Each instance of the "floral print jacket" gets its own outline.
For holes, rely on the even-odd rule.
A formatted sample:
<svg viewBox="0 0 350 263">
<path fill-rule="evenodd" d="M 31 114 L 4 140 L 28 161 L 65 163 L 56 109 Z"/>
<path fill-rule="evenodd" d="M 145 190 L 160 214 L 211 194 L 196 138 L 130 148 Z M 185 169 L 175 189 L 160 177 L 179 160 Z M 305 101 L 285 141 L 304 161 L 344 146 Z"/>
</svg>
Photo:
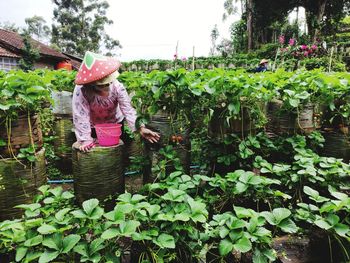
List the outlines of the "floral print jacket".
<svg viewBox="0 0 350 263">
<path fill-rule="evenodd" d="M 73 113 L 73 122 L 74 124 L 76 137 L 79 142 L 91 142 L 94 140 L 91 136 L 91 129 L 95 124 L 110 123 L 116 123 L 121 121 L 124 116 L 131 130 L 136 131 L 135 122 L 137 117 L 135 109 L 131 106 L 131 100 L 124 86 L 119 81 L 114 81 L 109 88 L 109 93 L 108 97 L 104 97 L 97 94 L 91 87 L 81 86 L 77 85 L 74 90 L 72 103 Z"/>
</svg>

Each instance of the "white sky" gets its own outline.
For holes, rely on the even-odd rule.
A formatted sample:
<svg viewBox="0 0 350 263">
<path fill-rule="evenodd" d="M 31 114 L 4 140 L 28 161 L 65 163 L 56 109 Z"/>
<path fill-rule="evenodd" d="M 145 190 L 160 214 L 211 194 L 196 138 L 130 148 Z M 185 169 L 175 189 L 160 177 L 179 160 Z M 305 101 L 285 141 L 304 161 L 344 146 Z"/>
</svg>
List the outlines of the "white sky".
<svg viewBox="0 0 350 263">
<path fill-rule="evenodd" d="M 218 24 L 219 34 L 219 39 L 229 37 L 229 26 L 236 17 L 224 23 L 222 22 L 223 6 L 224 0 L 108 0 L 110 7 L 107 14 L 109 18 L 113 20 L 114 24 L 106 29 L 107 33 L 120 41 L 123 47 L 119 52 L 121 61 L 127 61 L 141 59 L 172 59 L 175 52 L 177 42 L 178 40 L 178 53 L 179 57 L 187 57 L 192 56 L 193 46 L 195 46 L 195 56 L 208 56 L 211 44 L 210 34 L 215 24 Z M 54 6 L 51 0 L 0 0 L 0 6 L 1 14 L 0 21 L 14 23 L 19 26 L 25 26 L 24 19 L 35 15 L 42 16 L 50 25 L 53 16 L 52 12 Z"/>
</svg>

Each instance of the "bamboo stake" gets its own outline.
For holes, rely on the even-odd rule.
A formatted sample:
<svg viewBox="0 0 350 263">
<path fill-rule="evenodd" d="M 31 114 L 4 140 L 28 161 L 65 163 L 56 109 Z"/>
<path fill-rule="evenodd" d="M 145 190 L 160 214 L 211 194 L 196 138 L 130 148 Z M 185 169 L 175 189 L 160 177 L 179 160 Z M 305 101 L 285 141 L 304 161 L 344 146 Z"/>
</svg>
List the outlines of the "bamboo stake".
<svg viewBox="0 0 350 263">
<path fill-rule="evenodd" d="M 195 67 L 195 46 L 193 46 L 193 50 L 192 61 L 192 71 L 194 71 Z"/>
<path fill-rule="evenodd" d="M 177 41 L 175 52 L 174 61 L 174 68 L 176 71 L 177 65 L 178 53 L 178 49 L 179 41 Z"/>
<path fill-rule="evenodd" d="M 275 71 L 276 63 L 280 48 L 278 47 L 276 51 L 276 53 L 273 65 L 272 64 L 272 69 L 270 70 Z"/>
<path fill-rule="evenodd" d="M 334 51 L 334 46 L 332 46 L 331 51 L 329 64 L 329 68 L 328 70 L 330 73 L 331 69 L 332 59 Z"/>
</svg>

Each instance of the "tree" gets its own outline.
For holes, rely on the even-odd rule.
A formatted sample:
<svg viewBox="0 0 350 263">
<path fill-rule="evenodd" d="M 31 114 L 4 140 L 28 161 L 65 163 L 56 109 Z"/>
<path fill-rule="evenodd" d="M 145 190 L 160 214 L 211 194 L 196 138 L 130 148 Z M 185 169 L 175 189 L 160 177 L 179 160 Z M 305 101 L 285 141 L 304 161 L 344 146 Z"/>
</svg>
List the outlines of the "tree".
<svg viewBox="0 0 350 263">
<path fill-rule="evenodd" d="M 39 51 L 32 46 L 32 40 L 30 35 L 28 31 L 24 31 L 21 35 L 23 40 L 24 47 L 22 51 L 22 57 L 19 61 L 19 67 L 25 71 L 33 70 L 34 69 L 34 65 L 35 63 L 40 57 Z"/>
<path fill-rule="evenodd" d="M 233 23 L 230 28 L 230 31 L 232 39 L 233 49 L 236 53 L 245 52 L 247 51 L 247 38 L 246 21 L 242 19 L 238 21 Z"/>
<path fill-rule="evenodd" d="M 247 37 L 248 41 L 247 46 L 248 52 L 252 50 L 253 48 L 253 15 L 254 11 L 253 10 L 254 6 L 253 4 L 253 0 L 247 0 L 247 6 L 246 10 L 247 14 Z"/>
<path fill-rule="evenodd" d="M 20 30 L 19 27 L 17 27 L 15 23 L 12 23 L 8 21 L 4 22 L 0 22 L 0 28 L 10 31 L 14 32 L 18 32 Z"/>
<path fill-rule="evenodd" d="M 53 0 L 53 2 L 56 6 L 54 9 L 54 23 L 52 26 L 52 43 L 60 47 L 62 51 L 76 55 L 83 56 L 86 50 L 96 52 L 113 53 L 113 50 L 121 46 L 119 41 L 112 38 L 105 32 L 105 26 L 113 23 L 114 22 L 106 17 L 106 12 L 109 7 L 108 1 L 98 0 Z"/>
<path fill-rule="evenodd" d="M 43 39 L 47 39 L 49 38 L 51 33 L 51 29 L 46 24 L 46 22 L 44 18 L 40 16 L 36 16 L 35 14 L 35 16 L 28 18 L 25 19 L 25 23 L 27 24 L 27 30 L 30 35 L 34 38 L 39 41 L 42 41 Z"/>
<path fill-rule="evenodd" d="M 212 45 L 210 49 L 210 55 L 213 56 L 215 55 L 216 46 L 216 42 L 219 36 L 219 32 L 217 26 L 217 24 L 215 24 L 215 25 L 211 32 L 211 43 Z"/>
</svg>

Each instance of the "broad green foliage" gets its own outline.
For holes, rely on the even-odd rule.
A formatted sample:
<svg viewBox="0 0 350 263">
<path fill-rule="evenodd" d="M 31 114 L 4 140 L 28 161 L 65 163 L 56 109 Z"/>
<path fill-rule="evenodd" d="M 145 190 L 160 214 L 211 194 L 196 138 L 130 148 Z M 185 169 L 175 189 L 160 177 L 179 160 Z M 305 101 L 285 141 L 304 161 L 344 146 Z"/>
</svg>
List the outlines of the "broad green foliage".
<svg viewBox="0 0 350 263">
<path fill-rule="evenodd" d="M 4 74 L 0 74 L 0 117 L 13 116 L 21 112 L 25 113 L 28 111 L 37 113 L 45 102 L 52 103 L 51 96 L 51 90 L 65 90 L 72 91 L 74 87 L 74 81 L 75 73 L 63 70 L 56 71 L 40 70 L 25 72 L 17 70 L 19 71 L 11 71 Z"/>
<path fill-rule="evenodd" d="M 154 183 L 148 184 L 137 194 L 124 193 L 116 197 L 116 203 L 112 211 L 105 211 L 101 202 L 96 199 L 87 200 L 79 208 L 74 203 L 74 195 L 59 188 L 41 187 L 40 192 L 32 204 L 18 205 L 24 212 L 23 219 L 0 222 L 0 253 L 14 253 L 14 260 L 18 262 L 45 262 L 56 261 L 69 262 L 75 259 L 81 262 L 120 262 L 124 249 L 121 243 L 131 239 L 139 262 L 194 262 L 204 260 L 233 262 L 234 254 L 250 255 L 252 262 L 272 262 L 278 257 L 273 248 L 273 238 L 283 235 L 307 235 L 319 231 L 340 245 L 345 260 L 350 260 L 346 247 L 350 238 L 349 199 L 347 191 L 349 187 L 350 166 L 339 159 L 320 156 L 316 150 L 325 142 L 319 131 L 306 135 L 271 136 L 258 129 L 264 127 L 267 120 L 264 105 L 274 99 L 281 100 L 281 111 L 297 114 L 309 103 L 319 103 L 325 105 L 329 119 L 325 126 L 347 122 L 349 118 L 349 73 L 295 72 L 279 71 L 275 73 L 251 74 L 243 71 L 201 70 L 189 72 L 182 69 L 169 72 L 135 73 L 123 73 L 119 78 L 134 95 L 133 101 L 143 120 L 159 111 L 167 111 L 174 120 L 181 119 L 194 126 L 192 133 L 196 138 L 199 169 L 198 173 L 189 175 L 184 173 L 173 145 L 168 145 L 158 151 L 163 158 L 152 169 L 158 180 Z M 0 99 L 1 104 L 7 106 L 11 101 L 20 102 L 0 111 L 4 116 L 19 109 L 40 107 L 39 101 L 49 99 L 49 90 L 62 88 L 73 81 L 73 74 L 62 72 L 38 72 L 25 73 L 19 72 L 0 75 L 1 93 L 6 96 L 6 100 Z M 242 114 L 248 115 L 257 133 L 247 135 L 228 132 L 219 138 L 211 139 L 207 129 L 209 122 L 218 117 L 228 129 L 235 119 L 241 124 L 243 120 Z M 228 152 L 219 152 L 218 164 L 236 165 L 229 172 L 217 173 L 208 173 L 206 150 L 215 151 L 214 146 L 220 143 L 228 148 Z M 22 92 L 33 97 L 32 104 L 18 95 Z M 31 149 L 23 149 L 20 154 L 24 158 L 30 158 Z M 171 163 L 175 171 L 169 174 L 167 167 Z"/>
<path fill-rule="evenodd" d="M 233 119 L 240 119 L 245 110 L 257 127 L 261 127 L 266 121 L 264 106 L 267 102 L 277 99 L 283 101 L 281 110 L 293 112 L 297 114 L 310 102 L 325 108 L 328 122 L 338 122 L 349 123 L 349 83 L 350 77 L 348 73 L 325 73 L 319 70 L 288 72 L 281 70 L 259 74 L 246 73 L 245 71 L 227 71 L 222 69 L 208 70 L 197 70 L 190 72 L 181 69 L 167 72 L 154 71 L 148 74 L 125 72 L 119 78 L 135 95 L 132 100 L 144 117 L 151 115 L 162 109 L 170 113 L 176 118 L 179 114 L 185 115 L 188 120 L 202 118 L 207 115 L 211 118 L 214 111 L 220 111 L 220 116 L 228 122 Z"/>
</svg>

